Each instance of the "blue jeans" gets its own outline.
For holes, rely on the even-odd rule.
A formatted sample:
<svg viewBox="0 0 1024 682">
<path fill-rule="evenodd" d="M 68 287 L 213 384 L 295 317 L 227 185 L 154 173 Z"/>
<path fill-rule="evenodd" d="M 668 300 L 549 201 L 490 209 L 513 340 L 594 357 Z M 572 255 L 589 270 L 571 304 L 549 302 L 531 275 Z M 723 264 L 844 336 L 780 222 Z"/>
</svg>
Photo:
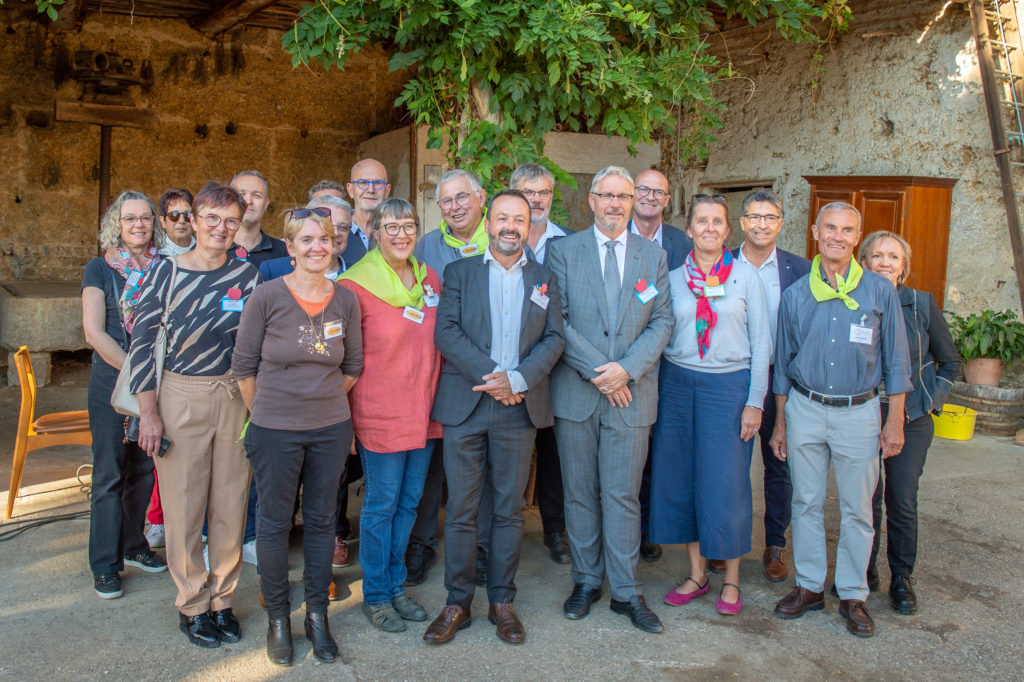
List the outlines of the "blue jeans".
<svg viewBox="0 0 1024 682">
<path fill-rule="evenodd" d="M 365 492 L 361 511 L 359 552 L 363 575 L 364 602 L 371 606 L 389 604 L 392 598 L 404 592 L 406 569 L 403 559 L 415 520 L 434 446 L 434 440 L 428 440 L 424 448 L 394 453 L 379 453 L 368 450 L 358 442 L 358 449 L 363 467 Z"/>
</svg>

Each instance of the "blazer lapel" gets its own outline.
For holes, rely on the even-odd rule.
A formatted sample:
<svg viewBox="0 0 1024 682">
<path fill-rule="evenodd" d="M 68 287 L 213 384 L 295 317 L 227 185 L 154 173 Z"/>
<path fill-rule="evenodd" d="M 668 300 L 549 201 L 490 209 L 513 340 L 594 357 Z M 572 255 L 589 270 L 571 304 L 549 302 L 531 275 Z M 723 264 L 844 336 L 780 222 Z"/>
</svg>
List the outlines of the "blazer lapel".
<svg viewBox="0 0 1024 682">
<path fill-rule="evenodd" d="M 489 280 L 489 265 L 485 263 L 483 257 L 479 257 L 477 266 L 472 269 L 473 275 L 472 282 L 468 283 L 472 286 L 474 291 L 481 292 L 482 296 L 477 300 L 480 300 L 482 309 L 476 319 L 480 320 L 482 334 L 481 338 L 488 341 L 491 341 L 491 318 L 490 303 Z M 464 296 L 471 293 L 463 291 Z"/>
<path fill-rule="evenodd" d="M 519 333 L 520 331 L 520 349 L 522 349 L 525 334 L 524 334 L 528 315 L 531 309 L 531 295 L 534 287 L 537 283 L 536 261 L 528 260 L 523 269 L 523 278 L 524 298 L 522 306 Z"/>
</svg>

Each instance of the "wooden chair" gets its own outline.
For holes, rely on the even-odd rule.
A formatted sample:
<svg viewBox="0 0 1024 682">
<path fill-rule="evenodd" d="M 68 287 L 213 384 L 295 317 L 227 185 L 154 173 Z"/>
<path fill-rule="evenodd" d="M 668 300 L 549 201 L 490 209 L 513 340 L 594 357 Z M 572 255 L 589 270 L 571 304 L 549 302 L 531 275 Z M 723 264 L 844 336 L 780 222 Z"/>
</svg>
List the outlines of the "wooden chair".
<svg viewBox="0 0 1024 682">
<path fill-rule="evenodd" d="M 91 446 L 92 440 L 87 410 L 53 413 L 34 418 L 35 403 L 37 388 L 27 346 L 22 346 L 14 355 L 21 389 L 21 400 L 17 434 L 13 457 L 12 470 L 5 519 L 10 519 L 19 491 L 27 453 L 38 449 L 60 445 L 75 444 Z"/>
</svg>

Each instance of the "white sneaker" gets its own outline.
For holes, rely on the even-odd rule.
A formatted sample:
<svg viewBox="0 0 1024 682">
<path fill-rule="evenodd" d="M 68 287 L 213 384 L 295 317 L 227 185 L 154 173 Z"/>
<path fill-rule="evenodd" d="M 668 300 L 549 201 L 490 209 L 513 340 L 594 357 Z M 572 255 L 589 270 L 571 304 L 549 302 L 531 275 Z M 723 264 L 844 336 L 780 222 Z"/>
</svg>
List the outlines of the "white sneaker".
<svg viewBox="0 0 1024 682">
<path fill-rule="evenodd" d="M 151 549 L 161 548 L 165 546 L 165 533 L 163 524 L 151 524 L 145 535 Z"/>
<path fill-rule="evenodd" d="M 255 539 L 247 542 L 243 543 L 242 550 L 242 561 L 257 566 L 257 557 Z"/>
<path fill-rule="evenodd" d="M 210 569 L 209 558 L 209 551 L 208 546 L 204 545 L 203 550 L 203 557 L 206 568 L 208 574 Z"/>
</svg>

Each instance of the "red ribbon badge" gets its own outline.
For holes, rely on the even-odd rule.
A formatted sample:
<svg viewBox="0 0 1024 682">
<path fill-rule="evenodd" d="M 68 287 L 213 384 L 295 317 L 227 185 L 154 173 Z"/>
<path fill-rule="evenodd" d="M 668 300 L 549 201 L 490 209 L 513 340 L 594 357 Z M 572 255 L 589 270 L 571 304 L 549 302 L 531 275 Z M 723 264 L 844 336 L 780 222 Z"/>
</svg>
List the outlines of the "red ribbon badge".
<svg viewBox="0 0 1024 682">
<path fill-rule="evenodd" d="M 540 294 L 542 295 L 546 295 L 547 293 L 548 287 L 547 283 L 542 283 L 544 284 L 539 285 L 538 289 Z"/>
<path fill-rule="evenodd" d="M 235 257 L 244 261 L 247 257 L 247 250 L 241 247 L 237 247 L 235 251 Z"/>
<path fill-rule="evenodd" d="M 233 287 L 228 290 L 227 295 L 230 300 L 237 300 L 241 298 L 242 292 L 239 288 Z"/>
<path fill-rule="evenodd" d="M 635 286 L 636 292 L 642 293 L 647 290 L 649 286 L 645 279 L 640 279 Z"/>
</svg>

